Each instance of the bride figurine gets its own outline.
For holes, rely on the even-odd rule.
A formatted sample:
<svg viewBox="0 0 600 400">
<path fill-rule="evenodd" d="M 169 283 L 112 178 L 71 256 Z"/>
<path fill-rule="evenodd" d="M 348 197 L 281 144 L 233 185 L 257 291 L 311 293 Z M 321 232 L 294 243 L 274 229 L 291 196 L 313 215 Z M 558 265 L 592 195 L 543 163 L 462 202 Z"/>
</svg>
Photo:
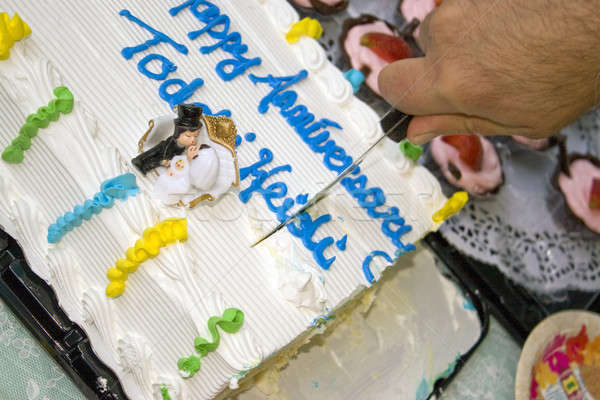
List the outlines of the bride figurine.
<svg viewBox="0 0 600 400">
<path fill-rule="evenodd" d="M 182 104 L 177 107 L 178 114 L 160 117 L 150 121 L 148 130 L 138 143 L 140 154 L 132 160 L 133 165 L 144 175 L 157 168 L 159 175 L 154 188 L 154 195 L 167 205 L 180 205 L 192 207 L 203 201 L 213 201 L 217 199 L 231 187 L 239 185 L 239 171 L 235 149 L 236 127 L 229 118 L 203 115 L 201 107 L 189 104 Z"/>
</svg>

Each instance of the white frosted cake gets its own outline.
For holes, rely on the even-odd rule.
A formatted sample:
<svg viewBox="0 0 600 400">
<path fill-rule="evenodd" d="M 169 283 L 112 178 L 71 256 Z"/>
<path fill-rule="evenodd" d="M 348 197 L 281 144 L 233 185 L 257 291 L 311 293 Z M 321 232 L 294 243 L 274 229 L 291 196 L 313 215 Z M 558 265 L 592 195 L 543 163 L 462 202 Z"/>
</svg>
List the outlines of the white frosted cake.
<svg viewBox="0 0 600 400">
<path fill-rule="evenodd" d="M 345 179 L 333 193 L 296 221 L 253 249 L 251 244 L 281 221 L 338 174 L 382 134 L 377 114 L 353 95 L 352 86 L 330 62 L 316 40 L 303 36 L 292 45 L 284 38 L 299 16 L 285 0 L 204 1 L 162 0 L 56 1 L 6 0 L 0 12 L 17 13 L 31 28 L 32 34 L 11 44 L 9 58 L 0 62 L 1 151 L 11 146 L 29 147 L 8 155 L 0 168 L 0 225 L 19 240 L 34 271 L 50 283 L 67 315 L 87 332 L 95 352 L 118 376 L 131 399 L 164 398 L 209 399 L 238 384 L 239 379 L 300 338 L 370 286 L 394 258 L 414 249 L 414 243 L 438 226 L 431 217 L 446 201 L 434 176 L 406 156 L 389 140 L 374 150 L 356 173 Z M 167 205 L 155 196 L 157 177 L 165 171 L 143 175 L 130 163 L 143 146 L 142 136 L 162 121 L 174 120 L 173 106 L 184 103 L 202 103 L 207 125 L 229 120 L 208 115 L 228 116 L 238 130 L 235 147 L 228 143 L 240 174 L 219 197 L 184 198 L 176 205 Z M 220 335 L 217 344 L 208 328 L 210 318 Z M 34 135 L 23 125 L 40 123 Z M 74 100 L 71 111 L 68 106 L 70 92 Z"/>
</svg>

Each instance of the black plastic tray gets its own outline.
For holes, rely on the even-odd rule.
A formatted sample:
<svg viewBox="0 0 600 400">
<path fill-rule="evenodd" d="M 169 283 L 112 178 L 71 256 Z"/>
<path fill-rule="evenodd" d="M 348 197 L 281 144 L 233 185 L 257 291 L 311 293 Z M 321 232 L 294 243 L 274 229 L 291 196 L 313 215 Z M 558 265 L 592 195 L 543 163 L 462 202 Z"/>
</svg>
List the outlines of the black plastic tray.
<svg viewBox="0 0 600 400">
<path fill-rule="evenodd" d="M 112 370 L 102 363 L 94 353 L 83 330 L 69 319 L 59 306 L 53 289 L 44 281 L 32 272 L 26 261 L 23 253 L 17 242 L 4 231 L 0 229 L 0 296 L 46 350 L 61 366 L 87 398 L 106 400 L 122 400 L 127 399 L 118 380 Z"/>
<path fill-rule="evenodd" d="M 543 301 L 525 288 L 507 277 L 495 266 L 480 262 L 461 254 L 450 245 L 439 233 L 427 235 L 426 241 L 430 247 L 446 261 L 449 268 L 453 270 L 455 276 L 459 276 L 466 286 L 486 301 L 492 313 L 510 333 L 516 341 L 522 345 L 535 326 L 548 316 L 556 312 L 569 309 L 582 309 L 600 313 L 600 292 L 590 299 L 590 294 L 576 291 L 569 291 L 568 301 Z"/>
</svg>

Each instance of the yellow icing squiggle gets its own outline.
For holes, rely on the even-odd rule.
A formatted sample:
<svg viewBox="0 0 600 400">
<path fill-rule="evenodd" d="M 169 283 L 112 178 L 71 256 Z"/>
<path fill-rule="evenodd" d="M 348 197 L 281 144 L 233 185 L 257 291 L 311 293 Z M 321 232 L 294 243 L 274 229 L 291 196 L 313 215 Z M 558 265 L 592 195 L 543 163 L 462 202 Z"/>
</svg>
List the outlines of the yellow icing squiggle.
<svg viewBox="0 0 600 400">
<path fill-rule="evenodd" d="M 0 60 L 5 60 L 9 58 L 10 54 L 10 49 L 13 45 L 15 41 L 20 40 L 30 35 L 32 32 L 28 24 L 23 21 L 16 12 L 11 19 L 7 13 L 2 12 L 0 15 Z"/>
<path fill-rule="evenodd" d="M 141 263 L 158 255 L 162 247 L 177 241 L 184 242 L 187 238 L 187 220 L 184 218 L 171 218 L 160 222 L 154 226 L 145 229 L 141 238 L 136 241 L 135 245 L 126 250 L 125 258 L 118 259 L 114 267 L 107 270 L 107 276 L 110 282 L 106 289 L 106 295 L 109 297 L 118 297 L 125 291 L 125 283 L 128 278 L 129 274 L 135 272 Z"/>
<path fill-rule="evenodd" d="M 320 22 L 314 19 L 307 17 L 293 24 L 289 31 L 286 35 L 286 41 L 291 44 L 298 42 L 301 36 L 308 36 L 317 39 L 321 37 L 323 30 Z"/>
<path fill-rule="evenodd" d="M 448 199 L 442 208 L 433 214 L 432 219 L 434 223 L 438 224 L 448 219 L 460 211 L 464 206 L 467 202 L 469 197 L 467 192 L 463 191 L 455 192 L 450 199 Z"/>
</svg>

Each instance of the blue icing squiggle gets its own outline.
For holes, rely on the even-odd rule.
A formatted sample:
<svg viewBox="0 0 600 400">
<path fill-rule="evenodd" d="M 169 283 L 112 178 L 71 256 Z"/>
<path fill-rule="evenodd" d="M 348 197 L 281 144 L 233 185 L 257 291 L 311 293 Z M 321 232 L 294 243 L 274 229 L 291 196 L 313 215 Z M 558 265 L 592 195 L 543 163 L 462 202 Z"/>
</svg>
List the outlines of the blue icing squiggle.
<svg viewBox="0 0 600 400">
<path fill-rule="evenodd" d="M 253 142 L 256 138 L 256 134 L 252 132 L 247 132 L 244 137 L 247 142 Z"/>
<path fill-rule="evenodd" d="M 330 128 L 341 130 L 341 125 L 334 121 L 324 118 L 317 121 L 315 116 L 304 104 L 297 104 L 298 94 L 291 87 L 306 78 L 308 74 L 306 70 L 301 70 L 297 75 L 278 77 L 270 75 L 260 77 L 253 74 L 249 74 L 249 78 L 255 85 L 266 84 L 272 89 L 261 100 L 258 106 L 258 111 L 263 114 L 269 111 L 271 105 L 279 108 L 279 112 L 298 135 L 308 146 L 315 153 L 323 155 L 323 164 L 331 171 L 340 173 L 353 163 L 353 158 L 331 138 Z M 399 209 L 393 206 L 384 211 L 379 210 L 386 204 L 386 197 L 381 187 L 368 187 L 368 177 L 357 168 L 352 175 L 343 179 L 341 183 L 345 188 L 357 201 L 360 207 L 364 209 L 371 218 L 380 219 L 382 231 L 402 253 L 416 249 L 412 243 L 403 243 L 401 237 L 411 231 L 412 227 L 399 215 Z"/>
<path fill-rule="evenodd" d="M 224 81 L 229 81 L 240 75 L 244 74 L 250 67 L 260 65 L 262 61 L 259 57 L 252 58 L 248 58 L 243 55 L 248 51 L 248 46 L 244 44 L 240 32 L 230 32 L 231 21 L 228 15 L 222 14 L 220 8 L 209 1 L 203 0 L 188 0 L 178 6 L 171 8 L 169 12 L 171 16 L 175 16 L 185 8 L 189 8 L 190 12 L 201 22 L 205 24 L 204 28 L 188 33 L 189 40 L 194 40 L 200 36 L 206 34 L 219 41 L 212 45 L 199 47 L 202 54 L 208 54 L 220 48 L 233 57 L 220 61 L 216 66 L 216 71 L 219 77 Z M 205 6 L 201 11 L 200 6 Z"/>
<path fill-rule="evenodd" d="M 288 164 L 272 168 L 269 172 L 262 168 L 273 161 L 273 154 L 270 149 L 262 148 L 259 152 L 259 160 L 250 166 L 240 169 L 240 179 L 244 180 L 251 176 L 252 180 L 247 188 L 239 193 L 239 198 L 243 203 L 247 203 L 255 192 L 260 194 L 269 208 L 276 216 L 280 223 L 290 218 L 287 212 L 295 205 L 294 198 L 286 197 L 288 191 L 287 186 L 284 182 L 278 181 L 264 187 L 266 180 L 282 172 L 292 172 L 292 167 Z M 325 250 L 335 242 L 334 238 L 329 236 L 317 241 L 313 239 L 318 228 L 331 220 L 331 215 L 327 214 L 322 215 L 313 220 L 310 214 L 304 212 L 298 216 L 298 220 L 287 225 L 288 232 L 301 239 L 304 246 L 311 251 L 314 259 L 322 269 L 328 269 L 335 260 L 335 256 L 328 258 L 324 255 Z M 284 199 L 278 207 L 273 201 L 277 199 Z"/>
<path fill-rule="evenodd" d="M 94 214 L 98 214 L 105 208 L 111 208 L 114 204 L 115 199 L 125 200 L 131 196 L 135 196 L 139 191 L 136 181 L 135 175 L 131 173 L 127 173 L 105 181 L 101 184 L 100 191 L 94 195 L 92 199 L 86 200 L 83 205 L 76 205 L 73 210 L 66 213 L 57 219 L 56 223 L 49 225 L 47 239 L 49 243 L 58 243 L 66 233 L 81 225 L 84 220 L 90 220 Z"/>
<path fill-rule="evenodd" d="M 129 60 L 137 53 L 145 50 L 160 43 L 166 43 L 170 45 L 182 54 L 187 54 L 188 50 L 186 46 L 175 41 L 165 34 L 149 26 L 149 25 L 132 15 L 130 11 L 126 9 L 122 9 L 118 14 L 125 17 L 129 20 L 135 23 L 149 32 L 153 35 L 153 38 L 139 45 L 132 47 L 127 47 L 122 49 L 121 53 L 124 58 Z"/>
<path fill-rule="evenodd" d="M 153 53 L 146 56 L 140 60 L 137 67 L 139 72 L 145 75 L 151 79 L 158 80 L 164 80 L 168 76 L 170 72 L 174 72 L 177 68 L 174 63 L 167 58 L 163 56 L 158 54 Z M 155 60 L 161 61 L 161 73 L 156 73 L 151 71 L 147 69 L 147 64 Z"/>
<path fill-rule="evenodd" d="M 386 252 L 378 250 L 374 250 L 364 260 L 362 266 L 363 272 L 367 281 L 370 283 L 375 283 L 375 278 L 370 268 L 370 265 L 374 257 L 383 257 L 387 261 L 391 263 L 394 261 Z"/>
<path fill-rule="evenodd" d="M 235 142 L 235 146 L 238 147 L 242 142 L 242 137 L 240 135 L 236 135 Z"/>
</svg>

